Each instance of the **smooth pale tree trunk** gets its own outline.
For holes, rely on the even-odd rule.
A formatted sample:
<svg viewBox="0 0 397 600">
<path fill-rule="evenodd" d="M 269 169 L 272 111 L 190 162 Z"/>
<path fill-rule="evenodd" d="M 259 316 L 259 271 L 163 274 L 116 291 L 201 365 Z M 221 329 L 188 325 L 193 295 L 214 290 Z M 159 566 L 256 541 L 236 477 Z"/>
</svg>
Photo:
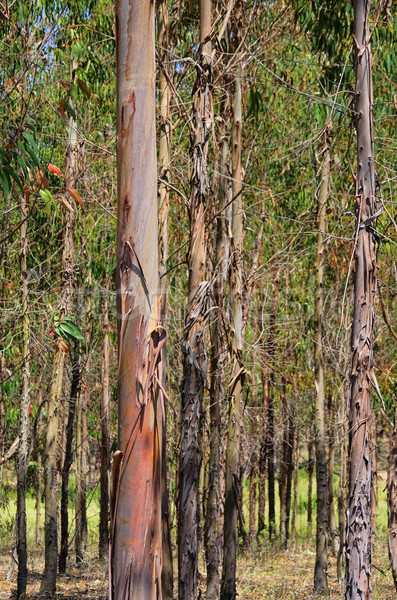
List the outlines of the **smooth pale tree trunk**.
<svg viewBox="0 0 397 600">
<path fill-rule="evenodd" d="M 205 228 L 205 215 L 209 185 L 207 168 L 208 143 L 213 121 L 211 44 L 205 39 L 211 28 L 211 0 L 200 0 L 200 49 L 193 93 L 193 122 L 190 134 L 191 138 L 190 155 L 191 160 L 189 214 L 190 233 L 188 259 L 189 278 L 188 289 L 188 302 L 182 346 L 183 360 L 183 378 L 181 384 L 181 427 L 179 473 L 178 522 L 178 600 L 197 600 L 198 557 L 198 536 L 200 524 L 200 510 L 199 487 L 201 460 L 201 426 L 204 390 L 206 383 L 206 356 L 204 338 L 204 321 L 207 284 L 205 278 L 207 247 Z"/>
<path fill-rule="evenodd" d="M 353 317 L 351 339 L 352 354 L 351 371 L 351 388 L 349 412 L 349 483 L 346 536 L 346 600 L 360 598 L 371 599 L 371 461 L 370 424 L 370 394 L 371 382 L 374 378 L 373 367 L 373 356 L 375 301 L 377 278 L 377 265 L 375 232 L 376 220 L 376 199 L 374 157 L 374 127 L 373 112 L 371 30 L 369 22 L 370 0 L 354 0 L 354 33 L 356 84 L 357 175 L 355 204 L 356 226 L 354 237 L 354 272 Z"/>
<path fill-rule="evenodd" d="M 393 432 L 390 438 L 389 443 L 388 468 L 387 492 L 388 508 L 388 547 L 390 566 L 395 587 L 397 591 L 397 408 L 395 408 L 394 425 Z"/>
<path fill-rule="evenodd" d="M 57 480 L 58 468 L 58 445 L 57 441 L 58 433 L 60 405 L 62 389 L 65 358 L 64 345 L 60 346 L 57 340 L 53 363 L 51 381 L 48 403 L 48 412 L 45 451 L 44 475 L 45 481 L 45 567 L 40 590 L 42 594 L 53 596 L 55 592 L 58 557 L 58 484 Z M 76 216 L 75 211 L 64 209 L 62 240 L 62 262 L 61 317 L 72 312 L 74 283 L 74 225 Z M 78 158 L 80 145 L 77 140 L 76 121 L 70 118 L 68 130 L 68 142 L 66 152 L 65 187 L 76 188 Z"/>
<path fill-rule="evenodd" d="M 224 400 L 224 391 L 225 333 L 224 329 L 225 315 L 225 308 L 224 304 L 229 256 L 229 246 L 228 233 L 230 226 L 230 204 L 228 207 L 230 187 L 227 180 L 228 140 L 224 126 L 221 132 L 221 151 L 219 187 L 219 213 L 217 220 L 215 267 L 216 271 L 214 290 L 214 299 L 216 310 L 213 315 L 214 321 L 211 326 L 211 375 L 210 398 L 210 443 L 208 473 L 207 500 L 205 519 L 204 540 L 207 570 L 207 591 L 206 596 L 208 600 L 217 600 L 219 596 L 219 587 L 220 583 L 219 566 L 221 557 L 220 538 L 221 525 L 218 518 L 219 505 L 222 501 L 220 486 L 221 448 L 221 407 Z M 222 105 L 222 113 L 227 115 L 228 101 Z"/>
<path fill-rule="evenodd" d="M 315 335 L 314 348 L 315 370 L 315 384 L 316 392 L 314 421 L 315 431 L 317 500 L 316 533 L 316 556 L 314 574 L 314 588 L 316 592 L 327 592 L 328 588 L 327 579 L 328 559 L 327 555 L 328 543 L 328 485 L 326 443 L 325 408 L 324 365 L 323 340 L 323 288 L 325 257 L 326 206 L 329 192 L 331 131 L 328 126 L 325 132 L 324 147 L 322 153 L 321 180 L 318 196 L 317 215 L 317 248 L 315 286 Z"/>
<path fill-rule="evenodd" d="M 18 564 L 17 587 L 17 598 L 23 600 L 26 596 L 27 576 L 28 572 L 27 565 L 28 554 L 27 549 L 26 493 L 26 481 L 29 456 L 29 436 L 30 432 L 29 413 L 30 359 L 29 348 L 30 332 L 29 315 L 28 311 L 29 305 L 28 286 L 27 279 L 28 275 L 27 262 L 28 242 L 27 238 L 28 216 L 26 199 L 24 195 L 21 199 L 20 261 L 21 297 L 22 319 L 22 355 L 24 359 L 22 378 L 22 392 L 20 404 L 19 442 L 18 457 L 17 488 L 17 522 L 16 527 Z"/>
<path fill-rule="evenodd" d="M 233 196 L 232 211 L 232 234 L 230 262 L 230 333 L 233 365 L 232 380 L 229 386 L 229 400 L 228 433 L 226 464 L 225 506 L 224 529 L 224 547 L 221 592 L 221 600 L 233 600 L 236 596 L 236 562 L 238 541 L 237 528 L 239 513 L 239 459 L 241 424 L 242 416 L 242 395 L 245 372 L 243 361 L 243 292 L 242 269 L 243 234 L 242 173 L 241 153 L 242 127 L 242 89 L 243 67 L 240 56 L 238 68 L 238 72 L 235 76 L 234 87 L 232 132 L 232 192 Z M 241 12 L 237 22 L 241 25 Z"/>
<path fill-rule="evenodd" d="M 154 4 L 149 0 L 117 0 L 116 7 L 117 76 L 117 164 L 118 188 L 117 277 L 118 358 L 118 450 L 113 470 L 110 598 L 117 600 L 153 600 L 161 597 L 161 439 L 162 429 L 159 384 L 162 380 L 161 367 L 161 347 L 165 340 L 164 330 L 159 326 L 160 309 L 159 303 L 157 177 L 155 115 Z"/>
<path fill-rule="evenodd" d="M 101 430 L 100 453 L 101 458 L 100 463 L 100 512 L 99 535 L 99 556 L 102 560 L 108 558 L 109 548 L 109 520 L 108 516 L 109 508 L 109 484 L 110 462 L 110 445 L 111 441 L 110 420 L 110 349 L 109 326 L 109 283 L 107 279 L 107 283 L 102 302 L 102 332 L 103 336 L 102 357 L 102 378 L 101 401 Z"/>
<path fill-rule="evenodd" d="M 159 81 L 160 129 L 158 159 L 159 178 L 158 199 L 159 235 L 158 241 L 159 259 L 161 325 L 167 330 L 167 303 L 168 289 L 167 276 L 168 242 L 169 184 L 171 176 L 170 172 L 171 154 L 171 114 L 170 110 L 171 96 L 171 91 L 168 80 L 171 76 L 169 48 L 169 7 L 168 0 L 163 0 L 158 3 L 157 17 L 158 35 Z M 171 530 L 167 474 L 167 408 L 166 417 L 163 423 L 162 448 L 162 474 L 161 485 L 162 527 L 162 592 L 165 600 L 173 600 L 173 562 L 171 540 Z M 167 386 L 166 374 L 167 352 L 167 344 L 165 343 L 162 350 L 163 374 L 162 386 L 165 390 Z"/>
</svg>

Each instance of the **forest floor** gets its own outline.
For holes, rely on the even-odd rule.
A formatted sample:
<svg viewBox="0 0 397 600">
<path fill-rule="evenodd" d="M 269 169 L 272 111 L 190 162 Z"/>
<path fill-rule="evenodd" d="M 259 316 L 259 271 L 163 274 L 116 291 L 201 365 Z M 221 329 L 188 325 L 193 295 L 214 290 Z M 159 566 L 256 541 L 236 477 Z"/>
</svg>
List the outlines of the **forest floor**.
<svg viewBox="0 0 397 600">
<path fill-rule="evenodd" d="M 263 551 L 255 550 L 240 556 L 238 568 L 238 597 L 243 600 L 313 600 L 319 597 L 313 593 L 314 544 L 305 540 L 299 542 L 295 550 L 281 551 Z M 58 578 L 56 599 L 61 600 L 103 600 L 107 599 L 107 566 L 98 560 L 90 559 L 80 568 L 70 567 L 67 574 Z M 373 591 L 373 600 L 395 600 L 397 596 L 392 582 L 385 545 L 379 541 L 374 551 L 374 564 L 372 581 Z M 28 599 L 40 599 L 39 589 L 43 564 L 42 554 L 37 550 L 30 554 L 30 571 L 28 585 Z M 5 580 L 10 564 L 10 554 L 0 556 L 0 600 L 6 600 L 15 597 L 16 583 L 16 574 L 15 570 L 10 582 Z M 336 574 L 336 561 L 331 556 L 329 568 L 329 594 L 326 598 L 339 599 L 343 597 Z M 205 589 L 201 597 L 205 598 Z M 204 576 L 199 579 L 204 583 Z"/>
</svg>

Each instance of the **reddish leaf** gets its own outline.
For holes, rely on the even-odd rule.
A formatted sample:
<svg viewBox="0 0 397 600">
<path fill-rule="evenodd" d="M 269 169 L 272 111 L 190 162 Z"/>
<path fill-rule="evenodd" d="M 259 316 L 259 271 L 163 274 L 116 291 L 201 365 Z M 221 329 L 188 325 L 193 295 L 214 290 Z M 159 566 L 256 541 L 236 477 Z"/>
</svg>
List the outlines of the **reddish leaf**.
<svg viewBox="0 0 397 600">
<path fill-rule="evenodd" d="M 83 91 L 87 98 L 90 98 L 91 96 L 91 91 L 87 85 L 83 80 L 79 79 L 77 79 L 77 83 L 81 90 Z"/>
<path fill-rule="evenodd" d="M 39 187 L 45 189 L 49 189 L 49 183 L 47 178 L 41 170 L 37 170 L 39 171 L 36 171 L 36 180 Z"/>
<path fill-rule="evenodd" d="M 59 177 L 63 177 L 63 174 L 61 170 L 56 166 L 50 163 L 49 162 L 48 167 L 49 171 L 55 175 Z"/>
<path fill-rule="evenodd" d="M 85 206 L 84 201 L 81 197 L 78 191 L 74 188 L 69 188 L 67 187 L 66 189 L 77 205 L 80 205 L 83 210 Z"/>
<path fill-rule="evenodd" d="M 69 84 L 61 80 L 60 79 L 60 84 L 69 92 L 70 87 Z"/>
</svg>

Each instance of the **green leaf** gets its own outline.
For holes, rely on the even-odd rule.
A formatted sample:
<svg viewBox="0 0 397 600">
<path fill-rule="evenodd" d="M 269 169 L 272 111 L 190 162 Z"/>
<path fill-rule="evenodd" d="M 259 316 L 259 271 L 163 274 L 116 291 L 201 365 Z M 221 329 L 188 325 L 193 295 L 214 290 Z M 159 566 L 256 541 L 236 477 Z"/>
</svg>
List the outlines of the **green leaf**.
<svg viewBox="0 0 397 600">
<path fill-rule="evenodd" d="M 84 341 L 84 337 L 82 333 L 78 327 L 73 323 L 69 321 L 64 321 L 60 323 L 59 327 L 69 335 L 76 339 L 78 339 Z"/>
<path fill-rule="evenodd" d="M 63 106 L 66 111 L 69 115 L 71 117 L 75 120 L 76 120 L 76 113 L 67 101 L 63 100 Z"/>
<path fill-rule="evenodd" d="M 58 206 L 56 201 L 51 192 L 47 189 L 39 189 L 39 194 L 46 204 L 48 208 L 52 202 L 56 215 L 58 215 Z"/>
<path fill-rule="evenodd" d="M 6 201 L 11 187 L 11 183 L 9 177 L 9 176 L 3 169 L 1 170 L 0 171 L 0 178 L 4 196 L 4 200 Z"/>
<path fill-rule="evenodd" d="M 21 154 L 14 152 L 15 157 L 23 172 L 26 179 L 28 179 L 28 172 L 26 162 L 24 158 Z"/>
<path fill-rule="evenodd" d="M 18 175 L 14 169 L 11 165 L 4 165 L 3 168 L 10 177 L 11 178 L 15 181 L 23 193 L 24 193 L 24 191 L 22 183 Z"/>
<path fill-rule="evenodd" d="M 39 154 L 39 150 L 35 141 L 30 132 L 24 131 L 22 135 L 28 142 L 30 146 L 34 151 L 37 154 Z"/>
</svg>

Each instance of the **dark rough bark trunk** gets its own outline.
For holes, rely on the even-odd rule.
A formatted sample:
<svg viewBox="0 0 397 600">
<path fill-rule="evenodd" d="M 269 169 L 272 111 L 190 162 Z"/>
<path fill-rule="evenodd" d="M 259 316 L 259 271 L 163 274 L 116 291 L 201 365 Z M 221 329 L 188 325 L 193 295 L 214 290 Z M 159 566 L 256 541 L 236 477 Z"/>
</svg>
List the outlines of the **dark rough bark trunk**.
<svg viewBox="0 0 397 600">
<path fill-rule="evenodd" d="M 299 470 L 299 445 L 298 432 L 297 430 L 294 438 L 293 457 L 294 470 L 293 483 L 293 487 L 294 491 L 293 496 L 293 502 L 291 522 L 291 542 L 292 550 L 295 551 L 296 537 L 296 522 L 298 503 L 298 492 Z"/>
<path fill-rule="evenodd" d="M 224 547 L 221 592 L 221 600 L 234 600 L 236 596 L 236 561 L 238 541 L 238 518 L 242 516 L 242 505 L 239 490 L 239 457 L 242 414 L 242 394 L 245 372 L 243 361 L 243 304 L 242 265 L 243 237 L 243 223 L 241 145 L 242 125 L 242 89 L 243 67 L 240 61 L 239 70 L 235 77 L 233 106 L 232 141 L 232 186 L 233 192 L 232 215 L 232 233 L 230 279 L 231 299 L 230 322 L 231 345 L 233 364 L 232 381 L 229 387 L 228 439 L 227 444 L 226 467 L 224 539 Z M 238 25 L 237 40 L 241 35 L 241 7 L 238 3 L 238 14 L 236 18 Z"/>
<path fill-rule="evenodd" d="M 75 508 L 76 517 L 75 520 L 75 543 L 76 563 L 78 566 L 83 563 L 86 550 L 87 540 L 87 521 L 86 498 L 87 456 L 87 448 L 88 444 L 87 435 L 87 401 L 88 391 L 85 383 L 83 380 L 80 392 L 77 396 L 76 409 L 77 416 L 76 427 L 76 485 Z"/>
<path fill-rule="evenodd" d="M 289 527 L 293 470 L 294 466 L 293 461 L 294 433 L 294 417 L 292 407 L 287 399 L 286 381 L 283 377 L 282 386 L 282 408 L 283 430 L 282 453 L 279 476 L 280 512 L 280 533 L 281 547 L 286 550 L 289 537 Z"/>
<path fill-rule="evenodd" d="M 204 390 L 206 383 L 206 355 L 204 337 L 204 319 L 208 288 L 205 278 L 207 243 L 205 231 L 205 217 L 207 198 L 209 191 L 207 167 L 208 142 L 213 121 L 211 44 L 205 39 L 211 27 L 211 0 L 200 0 L 200 50 L 193 93 L 193 127 L 191 131 L 190 155 L 192 162 L 189 207 L 190 242 L 188 255 L 189 281 L 188 303 L 182 347 L 183 357 L 183 377 L 181 385 L 181 410 L 182 414 L 180 446 L 178 511 L 178 592 L 179 600 L 196 600 L 198 581 L 198 552 L 200 517 L 199 483 L 201 463 L 201 426 Z"/>
<path fill-rule="evenodd" d="M 28 289 L 27 278 L 28 274 L 27 263 L 27 251 L 28 247 L 27 232 L 27 204 L 24 195 L 21 199 L 21 217 L 22 221 L 20 235 L 21 246 L 20 253 L 22 324 L 23 331 L 22 354 L 25 360 L 23 368 L 22 381 L 22 392 L 20 404 L 19 444 L 18 457 L 17 488 L 17 520 L 16 527 L 18 566 L 17 585 L 17 598 L 22 599 L 26 598 L 27 575 L 28 575 L 27 562 L 28 557 L 27 548 L 26 494 L 26 483 L 29 454 L 29 437 L 30 433 L 29 412 L 30 361 L 29 356 L 29 341 L 30 337 L 28 307 Z"/>
<path fill-rule="evenodd" d="M 326 445 L 325 412 L 324 356 L 323 349 L 323 286 L 325 259 L 326 209 L 329 191 L 331 130 L 327 127 L 325 132 L 324 147 L 322 151 L 321 177 L 320 188 L 318 194 L 317 217 L 317 225 L 318 229 L 317 240 L 316 272 L 315 283 L 315 340 L 314 347 L 316 396 L 314 421 L 315 431 L 317 502 L 316 529 L 316 557 L 314 573 L 314 588 L 316 592 L 327 592 L 328 588 L 327 578 L 328 562 L 327 552 L 328 548 L 328 483 Z"/>
<path fill-rule="evenodd" d="M 371 33 L 369 21 L 371 0 L 354 0 L 354 33 L 356 84 L 357 171 L 355 204 L 356 224 L 354 239 L 354 300 L 351 342 L 352 351 L 351 374 L 351 389 L 349 413 L 349 488 L 347 514 L 346 557 L 346 600 L 352 600 L 359 597 L 368 600 L 371 596 L 370 574 L 371 566 L 371 455 L 370 432 L 370 398 L 371 380 L 374 380 L 373 355 L 375 300 L 377 281 L 377 265 L 375 232 L 376 220 L 376 199 L 374 157 L 374 130 L 373 111 Z"/>
<path fill-rule="evenodd" d="M 268 485 L 268 516 L 269 538 L 273 545 L 276 532 L 275 499 L 275 437 L 274 414 L 275 403 L 274 400 L 274 387 L 275 379 L 274 370 L 275 366 L 276 338 L 276 325 L 278 305 L 279 271 L 277 269 L 273 276 L 272 303 L 272 307 L 269 322 L 269 334 L 265 350 L 267 354 L 270 366 L 270 371 L 268 377 L 267 416 L 267 432 L 266 447 L 267 463 Z"/>
<path fill-rule="evenodd" d="M 335 422 L 335 413 L 333 399 L 331 390 L 329 390 L 328 397 L 328 516 L 329 538 L 329 545 L 333 554 L 336 555 L 338 548 L 338 531 L 335 518 L 334 487 L 333 476 L 334 478 L 335 452 L 335 437 L 336 433 Z"/>
<path fill-rule="evenodd" d="M 217 218 L 216 249 L 215 255 L 216 273 L 214 288 L 214 301 L 217 308 L 215 312 L 214 321 L 211 326 L 211 376 L 210 399 L 210 449 L 209 454 L 207 500 L 205 521 L 204 540 L 207 570 L 207 600 L 214 600 L 219 599 L 219 586 L 220 582 L 219 567 L 221 557 L 220 536 L 221 525 L 218 518 L 219 507 L 222 500 L 220 485 L 221 451 L 221 407 L 224 400 L 223 386 L 224 382 L 225 334 L 224 328 L 225 312 L 224 302 L 229 255 L 228 231 L 230 227 L 229 218 L 230 208 L 228 204 L 231 189 L 227 180 L 228 140 L 223 127 L 221 134 L 221 150 L 219 186 L 219 214 Z M 228 102 L 222 106 L 222 113 L 227 115 Z"/>
<path fill-rule="evenodd" d="M 267 445 L 267 414 L 268 392 L 268 376 L 266 368 L 262 366 L 261 371 L 262 393 L 262 408 L 260 417 L 262 423 L 262 427 L 259 458 L 258 496 L 258 524 L 257 533 L 258 539 L 265 527 L 265 501 L 266 497 L 265 492 L 266 481 Z"/>
<path fill-rule="evenodd" d="M 377 481 L 377 429 L 376 416 L 374 413 L 371 423 L 371 465 L 372 469 L 371 484 L 371 543 L 375 544 L 377 529 L 377 508 L 378 504 Z"/>
<path fill-rule="evenodd" d="M 69 482 L 70 469 L 73 461 L 73 437 L 74 421 L 77 395 L 79 394 L 81 379 L 80 342 L 76 342 L 76 346 L 72 363 L 72 379 L 69 403 L 69 408 L 66 431 L 65 453 L 61 476 L 62 477 L 61 486 L 61 506 L 60 510 L 61 524 L 61 538 L 59 560 L 59 573 L 63 575 L 66 571 L 66 566 L 68 554 L 69 528 L 68 518 Z"/>
<path fill-rule="evenodd" d="M 288 413 L 288 437 L 286 453 L 287 465 L 287 476 L 286 499 L 286 511 L 285 534 L 285 550 L 287 546 L 290 535 L 290 521 L 291 505 L 292 483 L 294 471 L 294 462 L 293 458 L 295 439 L 295 411 L 293 406 L 289 402 Z"/>
<path fill-rule="evenodd" d="M 44 474 L 45 484 L 45 567 L 40 590 L 42 594 L 53 596 L 55 592 L 58 558 L 58 454 L 58 432 L 65 359 L 65 348 L 62 340 L 57 340 L 57 346 L 54 354 L 51 383 L 48 402 L 48 412 L 46 438 Z M 75 211 L 65 210 L 63 221 L 62 244 L 62 266 L 61 317 L 71 313 L 73 305 L 74 275 L 74 226 L 76 218 Z M 68 143 L 66 151 L 65 181 L 66 187 L 76 188 L 77 176 L 78 158 L 81 151 L 81 144 L 77 139 L 77 127 L 75 119 L 70 118 L 68 132 Z"/>
</svg>

